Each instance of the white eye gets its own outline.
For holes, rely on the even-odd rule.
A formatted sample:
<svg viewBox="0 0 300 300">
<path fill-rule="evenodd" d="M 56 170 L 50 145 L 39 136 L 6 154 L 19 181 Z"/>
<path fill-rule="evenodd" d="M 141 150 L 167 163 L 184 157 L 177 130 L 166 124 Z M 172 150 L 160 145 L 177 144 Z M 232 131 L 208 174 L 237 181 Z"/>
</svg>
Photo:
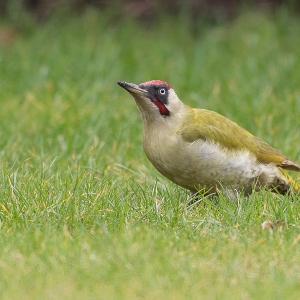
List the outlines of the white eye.
<svg viewBox="0 0 300 300">
<path fill-rule="evenodd" d="M 166 90 L 164 88 L 160 88 L 162 89 L 159 89 L 159 93 L 162 95 L 165 95 L 166 94 Z"/>
</svg>

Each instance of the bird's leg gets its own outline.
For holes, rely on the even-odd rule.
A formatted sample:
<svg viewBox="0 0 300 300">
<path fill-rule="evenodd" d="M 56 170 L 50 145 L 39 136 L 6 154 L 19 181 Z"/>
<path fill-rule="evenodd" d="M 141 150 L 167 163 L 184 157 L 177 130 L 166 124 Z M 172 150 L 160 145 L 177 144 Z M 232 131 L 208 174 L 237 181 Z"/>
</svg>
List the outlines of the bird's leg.
<svg viewBox="0 0 300 300">
<path fill-rule="evenodd" d="M 187 207 L 189 207 L 200 201 L 202 199 L 199 197 L 199 193 L 196 191 L 192 191 L 191 189 L 189 197 L 189 201 L 187 205 Z"/>
<path fill-rule="evenodd" d="M 223 192 L 229 199 L 233 200 L 237 200 L 239 197 L 239 192 L 238 190 L 231 187 L 226 187 L 228 188 L 224 188 Z"/>
<path fill-rule="evenodd" d="M 188 209 L 189 208 L 194 205 L 199 203 L 203 200 L 208 196 L 215 194 L 208 191 L 202 190 L 199 191 L 195 190 L 190 190 L 189 201 L 187 205 Z"/>
</svg>

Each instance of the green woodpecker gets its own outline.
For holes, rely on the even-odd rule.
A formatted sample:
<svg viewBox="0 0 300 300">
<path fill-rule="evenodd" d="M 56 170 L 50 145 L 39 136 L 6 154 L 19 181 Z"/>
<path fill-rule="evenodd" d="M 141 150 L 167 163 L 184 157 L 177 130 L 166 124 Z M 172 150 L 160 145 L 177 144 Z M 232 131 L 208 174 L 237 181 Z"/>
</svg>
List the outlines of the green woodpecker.
<svg viewBox="0 0 300 300">
<path fill-rule="evenodd" d="M 216 112 L 203 109 L 194 109 L 181 102 L 171 85 L 159 80 L 152 80 L 138 85 L 121 81 L 117 83 L 129 92 L 133 97 L 140 112 L 143 123 L 143 148 L 149 160 L 160 173 L 178 185 L 189 190 L 193 194 L 200 190 L 204 190 L 208 194 L 215 193 L 224 189 L 231 195 L 236 191 L 241 192 L 246 195 L 265 187 L 285 195 L 290 189 L 300 193 L 300 186 L 284 170 L 291 170 L 300 172 L 300 166 L 287 158 L 264 141 L 254 136 L 233 122 Z"/>
</svg>

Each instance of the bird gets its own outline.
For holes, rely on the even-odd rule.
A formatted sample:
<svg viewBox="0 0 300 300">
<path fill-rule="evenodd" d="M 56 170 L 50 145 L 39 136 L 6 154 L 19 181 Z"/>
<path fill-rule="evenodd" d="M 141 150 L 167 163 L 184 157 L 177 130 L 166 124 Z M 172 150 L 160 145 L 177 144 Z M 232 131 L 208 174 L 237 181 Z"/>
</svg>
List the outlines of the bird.
<svg viewBox="0 0 300 300">
<path fill-rule="evenodd" d="M 151 80 L 138 85 L 120 80 L 116 83 L 123 88 L 133 96 L 143 122 L 143 148 L 147 157 L 154 167 L 164 176 L 176 184 L 190 191 L 190 195 L 197 197 L 200 191 L 205 195 L 218 194 L 223 191 L 232 197 L 240 193 L 247 196 L 262 189 L 268 189 L 283 195 L 293 191 L 300 194 L 300 185 L 285 171 L 288 170 L 300 172 L 300 166 L 286 157 L 263 140 L 255 136 L 234 122 L 216 112 L 210 110 L 193 108 L 185 104 L 180 100 L 172 86 L 168 83 L 161 80 Z"/>
</svg>

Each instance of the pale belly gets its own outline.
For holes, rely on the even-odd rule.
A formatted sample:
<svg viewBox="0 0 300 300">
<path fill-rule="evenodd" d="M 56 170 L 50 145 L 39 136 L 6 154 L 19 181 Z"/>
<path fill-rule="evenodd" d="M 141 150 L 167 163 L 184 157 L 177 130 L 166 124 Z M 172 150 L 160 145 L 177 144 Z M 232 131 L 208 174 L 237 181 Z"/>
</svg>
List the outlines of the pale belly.
<svg viewBox="0 0 300 300">
<path fill-rule="evenodd" d="M 223 149 L 217 144 L 208 143 L 200 140 L 193 143 L 189 143 L 169 137 L 161 140 L 157 138 L 155 143 L 150 143 L 144 139 L 144 150 L 148 158 L 160 173 L 175 183 L 183 187 L 192 191 L 203 189 L 214 193 L 221 186 L 225 188 L 229 187 L 238 190 L 248 190 L 253 184 L 256 178 L 260 178 L 262 184 L 265 185 L 271 183 L 278 172 L 278 168 L 272 164 L 258 164 L 256 157 L 246 150 L 240 151 L 227 151 Z"/>
</svg>

